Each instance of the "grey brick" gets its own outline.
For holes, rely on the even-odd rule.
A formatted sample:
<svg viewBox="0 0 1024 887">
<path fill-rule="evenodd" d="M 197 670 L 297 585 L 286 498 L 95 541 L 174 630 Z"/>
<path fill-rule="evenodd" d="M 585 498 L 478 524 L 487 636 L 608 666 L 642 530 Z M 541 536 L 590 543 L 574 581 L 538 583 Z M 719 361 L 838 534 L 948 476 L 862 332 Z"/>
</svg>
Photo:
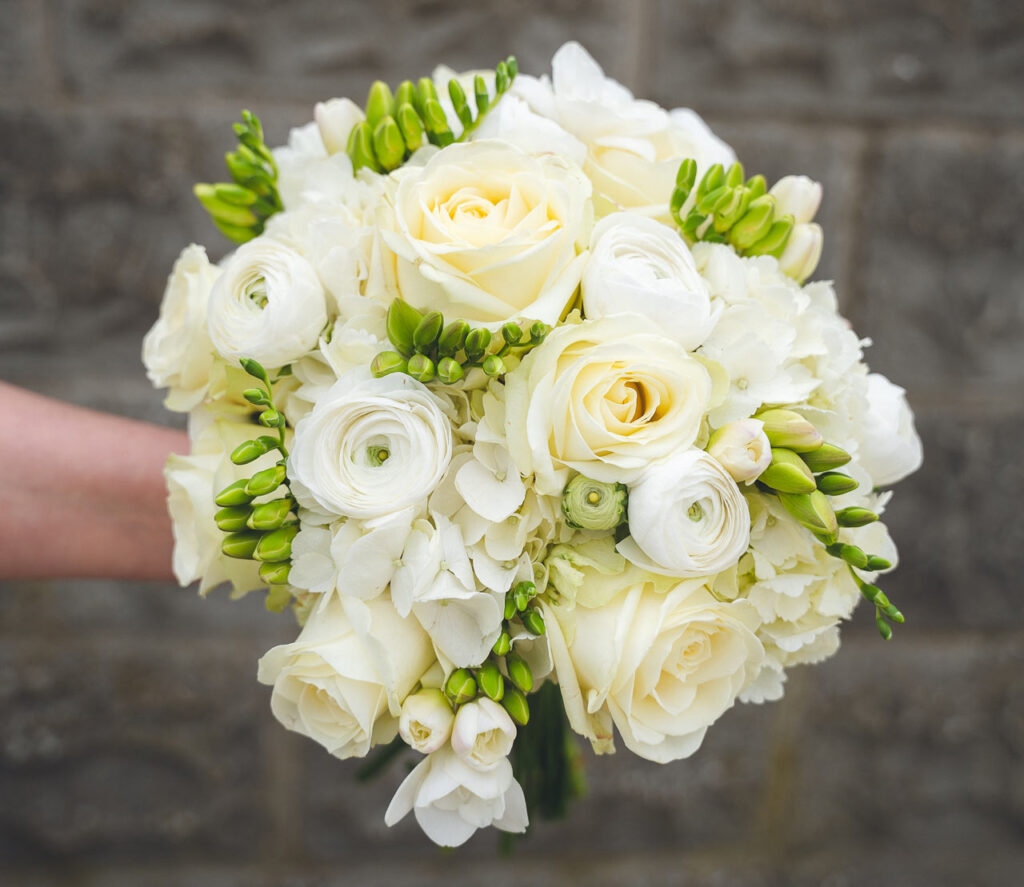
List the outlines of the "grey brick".
<svg viewBox="0 0 1024 887">
<path fill-rule="evenodd" d="M 3 10 L 4 26 L 0 33 L 0 97 L 14 96 L 38 98 L 52 89 L 52 61 L 51 48 L 46 42 L 45 5 L 31 0 L 5 0 Z"/>
</svg>

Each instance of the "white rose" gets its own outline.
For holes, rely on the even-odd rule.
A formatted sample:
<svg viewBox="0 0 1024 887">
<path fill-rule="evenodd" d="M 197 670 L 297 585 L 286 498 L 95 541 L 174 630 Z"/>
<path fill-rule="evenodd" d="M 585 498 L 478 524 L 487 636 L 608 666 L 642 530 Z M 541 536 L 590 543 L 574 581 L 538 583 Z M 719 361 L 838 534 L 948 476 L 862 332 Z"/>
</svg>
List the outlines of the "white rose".
<svg viewBox="0 0 1024 887">
<path fill-rule="evenodd" d="M 185 412 L 196 406 L 206 393 L 215 352 L 206 330 L 207 307 L 211 289 L 220 271 L 208 261 L 204 248 L 193 244 L 185 248 L 176 261 L 166 287 L 158 319 L 143 339 L 142 358 L 149 379 L 155 387 L 169 388 L 165 402 L 167 409 Z"/>
<path fill-rule="evenodd" d="M 314 348 L 327 321 L 325 294 L 316 272 L 305 258 L 287 246 L 262 237 L 242 245 L 228 261 L 212 290 L 209 308 L 209 333 L 215 348 L 226 359 L 233 362 L 244 357 L 255 359 L 269 369 L 279 367 L 298 359 Z"/>
<path fill-rule="evenodd" d="M 289 464 L 289 476 L 297 483 L 296 494 L 303 505 L 330 513 L 366 519 L 380 517 L 424 501 L 442 478 L 452 457 L 452 433 L 444 402 L 422 384 L 401 373 L 374 379 L 366 369 L 356 369 L 344 375 L 315 405 L 312 411 L 297 423 Z"/>
<path fill-rule="evenodd" d="M 478 323 L 498 323 L 521 316 L 554 324 L 562 317 L 580 281 L 591 224 L 590 184 L 579 168 L 553 154 L 534 158 L 520 149 L 498 141 L 479 141 L 453 145 L 435 153 L 424 166 L 403 168 L 394 201 L 396 231 L 384 232 L 385 240 L 397 256 L 398 285 L 403 298 L 414 305 Z"/>
<path fill-rule="evenodd" d="M 914 425 L 914 418 L 905 396 L 905 390 L 894 384 L 881 374 L 872 373 L 867 376 L 868 410 L 864 418 L 861 432 L 863 436 L 859 450 L 859 462 L 870 474 L 876 486 L 890 485 L 911 474 L 921 466 L 923 459 L 922 445 Z"/>
<path fill-rule="evenodd" d="M 558 327 L 506 377 L 506 429 L 510 453 L 523 475 L 535 474 L 537 491 L 551 495 L 562 493 L 570 468 L 602 482 L 630 482 L 652 462 L 695 442 L 711 393 L 711 378 L 706 367 L 676 342 L 663 336 L 654 322 L 636 314 L 621 314 Z"/>
<path fill-rule="evenodd" d="M 693 448 L 653 464 L 629 490 L 628 509 L 629 536 L 619 544 L 618 550 L 631 561 L 653 572 L 684 578 L 713 575 L 734 565 L 748 548 L 750 535 L 750 513 L 745 499 L 733 479 L 717 461 L 702 450 Z"/>
<path fill-rule="evenodd" d="M 323 597 L 321 605 L 313 610 L 296 642 L 275 647 L 264 655 L 258 664 L 258 681 L 274 687 L 271 702 L 273 714 L 287 728 L 312 738 L 337 757 L 365 756 L 372 745 L 392 740 L 397 732 L 401 703 L 435 659 L 429 640 L 414 620 L 400 617 L 387 597 L 365 603 L 354 601 L 351 618 L 338 599 Z"/>
<path fill-rule="evenodd" d="M 403 703 L 399 723 L 399 732 L 405 742 L 416 751 L 426 754 L 436 751 L 446 744 L 451 735 L 455 718 L 450 705 L 441 690 L 434 688 L 427 688 L 407 697 Z"/>
<path fill-rule="evenodd" d="M 497 764 L 510 754 L 517 732 L 514 722 L 503 707 L 489 698 L 482 697 L 460 707 L 456 715 L 451 741 L 452 749 L 466 761 L 479 768 L 486 768 Z"/>
<path fill-rule="evenodd" d="M 770 442 L 763 430 L 764 422 L 751 418 L 733 421 L 716 430 L 712 435 L 707 446 L 707 453 L 719 463 L 737 483 L 744 482 L 749 485 L 770 465 L 772 459 Z"/>
<path fill-rule="evenodd" d="M 478 830 L 491 825 L 504 831 L 521 833 L 526 830 L 528 819 L 524 794 L 506 758 L 485 769 L 476 768 L 449 748 L 442 748 L 422 761 L 401 784 L 385 814 L 386 825 L 393 826 L 412 810 L 425 835 L 440 846 L 461 846 Z"/>
</svg>

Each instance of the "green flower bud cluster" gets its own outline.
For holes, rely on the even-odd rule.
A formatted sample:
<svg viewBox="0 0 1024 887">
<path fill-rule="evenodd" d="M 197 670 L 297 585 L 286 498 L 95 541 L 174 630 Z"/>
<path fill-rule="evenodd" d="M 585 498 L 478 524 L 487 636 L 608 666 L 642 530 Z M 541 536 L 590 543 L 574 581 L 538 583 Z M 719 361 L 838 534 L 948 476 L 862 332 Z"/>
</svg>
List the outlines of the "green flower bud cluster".
<svg viewBox="0 0 1024 887">
<path fill-rule="evenodd" d="M 567 525 L 576 529 L 599 530 L 611 530 L 626 522 L 628 493 L 626 486 L 620 483 L 603 483 L 579 474 L 569 481 L 562 493 L 561 505 L 563 516 Z"/>
<path fill-rule="evenodd" d="M 277 188 L 278 170 L 270 149 L 265 145 L 260 119 L 245 109 L 242 113 L 243 122 L 234 124 L 234 130 L 239 142 L 238 148 L 226 155 L 226 164 L 234 182 L 211 184 L 201 183 L 194 185 L 194 193 L 220 231 L 233 242 L 243 243 L 262 233 L 268 218 L 284 209 Z"/>
<path fill-rule="evenodd" d="M 261 579 L 272 587 L 267 600 L 268 609 L 283 610 L 292 596 L 286 588 L 291 564 L 291 546 L 300 526 L 293 516 L 297 505 L 289 490 L 285 466 L 287 455 L 284 433 L 286 422 L 284 415 L 274 406 L 271 381 L 265 369 L 255 360 L 242 359 L 241 363 L 246 372 L 260 382 L 262 386 L 244 390 L 243 397 L 260 411 L 258 422 L 268 429 L 276 429 L 277 435 L 262 435 L 242 443 L 233 450 L 229 458 L 236 465 L 248 464 L 275 450 L 282 456 L 275 464 L 230 484 L 217 494 L 214 502 L 219 508 L 214 518 L 218 528 L 226 534 L 221 547 L 224 554 L 230 557 L 259 561 Z M 286 489 L 285 494 L 271 499 L 264 498 L 277 492 L 283 485 Z"/>
<path fill-rule="evenodd" d="M 890 639 L 893 631 L 886 620 L 902 623 L 905 619 L 878 588 L 866 583 L 856 574 L 855 569 L 873 572 L 889 568 L 892 564 L 882 556 L 867 554 L 856 546 L 843 543 L 838 540 L 840 528 L 859 527 L 878 520 L 878 515 L 866 508 L 849 507 L 836 511 L 828 498 L 855 490 L 859 484 L 851 477 L 837 470 L 851 460 L 850 455 L 840 447 L 827 443 L 812 423 L 795 411 L 775 408 L 761 411 L 753 417 L 764 423 L 763 430 L 771 445 L 772 461 L 756 480 L 762 492 L 774 494 L 790 514 L 824 544 L 828 553 L 846 563 L 861 591 L 876 606 L 876 622 L 883 637 Z"/>
<path fill-rule="evenodd" d="M 739 255 L 747 256 L 764 255 L 781 256 L 794 226 L 793 215 L 778 213 L 774 196 L 769 194 L 765 178 L 759 174 L 746 179 L 742 165 L 734 162 L 726 171 L 721 164 L 713 164 L 696 184 L 697 163 L 692 159 L 685 159 L 679 167 L 675 186 L 670 199 L 670 213 L 689 244 L 702 241 L 731 244 Z M 686 217 L 680 215 L 692 194 L 694 198 Z"/>
<path fill-rule="evenodd" d="M 490 378 L 499 378 L 507 372 L 504 356 L 515 353 L 523 353 L 543 342 L 551 327 L 539 321 L 533 322 L 524 330 L 520 323 L 511 321 L 503 325 L 497 335 L 486 328 L 473 328 L 464 320 L 456 320 L 446 325 L 442 313 L 435 311 L 421 312 L 402 299 L 394 299 L 385 318 L 388 337 L 395 349 L 378 353 L 371 363 L 371 371 L 378 378 L 396 372 L 402 372 L 426 384 L 435 381 L 445 385 L 453 385 L 462 380 L 469 369 L 480 367 Z"/>
<path fill-rule="evenodd" d="M 441 147 L 466 139 L 477 127 L 485 114 L 510 87 L 518 69 L 516 59 L 511 56 L 498 64 L 495 71 L 493 99 L 483 74 L 475 75 L 473 87 L 476 110 L 476 117 L 460 82 L 454 79 L 448 81 L 449 97 L 463 128 L 457 139 L 451 130 L 432 79 L 424 76 L 415 85 L 411 80 L 403 81 L 394 92 L 383 80 L 374 82 L 369 91 L 365 108 L 366 118 L 352 129 L 346 149 L 355 170 L 366 167 L 378 173 L 390 172 L 400 166 L 426 142 Z"/>
</svg>

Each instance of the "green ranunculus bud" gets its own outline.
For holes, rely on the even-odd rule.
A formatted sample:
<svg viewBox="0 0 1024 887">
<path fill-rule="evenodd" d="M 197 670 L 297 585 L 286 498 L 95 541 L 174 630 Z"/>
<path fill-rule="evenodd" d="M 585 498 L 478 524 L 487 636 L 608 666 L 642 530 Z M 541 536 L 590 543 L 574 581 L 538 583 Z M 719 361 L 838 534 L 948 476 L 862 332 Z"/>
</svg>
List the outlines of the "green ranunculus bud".
<svg viewBox="0 0 1024 887">
<path fill-rule="evenodd" d="M 470 329 L 469 324 L 464 320 L 459 319 L 449 323 L 442 332 L 438 340 L 438 354 L 442 357 L 453 357 L 464 345 Z"/>
<path fill-rule="evenodd" d="M 792 216 L 787 215 L 774 221 L 767 234 L 759 240 L 744 250 L 746 255 L 771 255 L 778 258 L 781 254 L 791 233 L 794 224 Z"/>
<path fill-rule="evenodd" d="M 485 79 L 482 75 L 478 74 L 474 76 L 474 95 L 479 116 L 485 113 L 490 105 L 490 98 Z"/>
<path fill-rule="evenodd" d="M 259 439 L 246 441 L 236 447 L 231 453 L 229 458 L 231 462 L 237 465 L 247 464 L 256 460 L 268 452 L 270 448 L 265 444 L 265 438 L 261 436 Z"/>
<path fill-rule="evenodd" d="M 818 489 L 822 492 L 828 495 L 833 496 L 841 495 L 852 491 L 857 488 L 859 484 L 856 480 L 849 476 L 840 472 L 827 472 L 817 476 L 816 480 Z"/>
<path fill-rule="evenodd" d="M 542 612 L 534 606 L 525 610 L 521 617 L 524 627 L 532 634 L 536 636 L 541 636 L 545 634 L 546 630 L 546 624 Z"/>
<path fill-rule="evenodd" d="M 485 374 L 491 378 L 498 378 L 507 372 L 507 368 L 502 358 L 497 355 L 493 354 L 488 356 L 483 360 L 482 367 Z"/>
<path fill-rule="evenodd" d="M 530 715 L 529 706 L 525 695 L 516 687 L 506 687 L 506 691 L 501 701 L 502 705 L 515 722 L 521 726 L 525 726 L 528 723 Z"/>
<path fill-rule="evenodd" d="M 284 481 L 286 476 L 285 467 L 281 465 L 275 465 L 254 474 L 247 482 L 244 489 L 249 496 L 254 497 L 270 493 L 277 489 Z"/>
<path fill-rule="evenodd" d="M 835 514 L 840 527 L 860 527 L 876 521 L 879 519 L 878 515 L 866 508 L 854 507 L 848 507 L 841 510 Z"/>
<path fill-rule="evenodd" d="M 572 528 L 594 530 L 605 530 L 614 529 L 626 521 L 628 495 L 626 486 L 620 483 L 606 483 L 594 480 L 583 475 L 576 475 L 564 488 L 561 499 L 561 508 L 566 523 Z"/>
<path fill-rule="evenodd" d="M 437 376 L 440 381 L 447 385 L 455 384 L 464 378 L 464 371 L 461 365 L 451 357 L 444 357 L 438 362 L 437 369 Z"/>
<path fill-rule="evenodd" d="M 390 171 L 401 165 L 405 157 L 405 148 L 404 137 L 394 117 L 387 116 L 378 122 L 373 132 L 373 143 L 374 151 L 379 162 L 385 170 Z"/>
<path fill-rule="evenodd" d="M 422 313 L 401 298 L 395 298 L 389 307 L 386 318 L 386 330 L 389 339 L 401 354 L 408 357 L 414 353 L 414 333 L 423 317 Z"/>
<path fill-rule="evenodd" d="M 811 422 L 795 411 L 784 409 L 770 409 L 759 412 L 754 417 L 764 423 L 763 431 L 773 447 L 785 448 L 801 454 L 815 451 L 823 445 L 824 439 Z"/>
<path fill-rule="evenodd" d="M 876 555 L 870 555 L 865 569 L 870 572 L 875 572 L 889 569 L 892 565 L 891 561 L 883 557 Z"/>
<path fill-rule="evenodd" d="M 405 103 L 398 106 L 396 120 L 404 141 L 407 151 L 411 153 L 417 150 L 422 145 L 425 132 L 421 119 L 411 104 Z"/>
<path fill-rule="evenodd" d="M 510 679 L 513 685 L 525 693 L 529 693 L 533 687 L 533 676 L 530 667 L 522 657 L 514 653 L 510 653 L 506 658 L 506 668 Z"/>
<path fill-rule="evenodd" d="M 436 375 L 435 363 L 427 356 L 423 354 L 415 354 L 408 360 L 407 374 L 413 378 L 425 384 L 433 380 Z"/>
<path fill-rule="evenodd" d="M 214 518 L 218 528 L 227 533 L 234 533 L 246 529 L 248 518 L 252 509 L 247 505 L 223 507 L 216 512 Z"/>
<path fill-rule="evenodd" d="M 808 494 L 817 490 L 814 476 L 797 454 L 786 448 L 772 447 L 772 461 L 768 468 L 758 476 L 757 481 L 779 492 L 795 494 Z"/>
<path fill-rule="evenodd" d="M 377 80 L 370 86 L 366 104 L 366 121 L 374 128 L 384 118 L 393 115 L 395 108 L 394 97 L 387 83 Z"/>
<path fill-rule="evenodd" d="M 477 684 L 469 670 L 465 668 L 459 668 L 452 672 L 446 684 L 446 692 L 456 706 L 464 704 L 477 697 Z"/>
<path fill-rule="evenodd" d="M 232 483 L 223 489 L 215 498 L 215 504 L 221 507 L 247 505 L 255 497 L 245 491 L 248 483 L 248 479 L 242 479 Z"/>
<path fill-rule="evenodd" d="M 511 649 L 511 640 L 509 632 L 503 630 L 492 648 L 492 652 L 497 656 L 506 656 Z"/>
<path fill-rule="evenodd" d="M 382 173 L 383 169 L 376 156 L 373 145 L 373 129 L 368 121 L 364 120 L 356 124 L 351 130 L 346 148 L 346 152 L 352 162 L 354 172 L 364 167 L 368 168 L 375 172 Z"/>
<path fill-rule="evenodd" d="M 774 198 L 765 194 L 750 201 L 746 212 L 729 230 L 728 240 L 739 250 L 745 250 L 769 233 L 774 217 Z"/>
<path fill-rule="evenodd" d="M 505 693 L 505 684 L 503 676 L 495 663 L 489 660 L 478 668 L 476 678 L 479 686 L 485 695 L 496 702 L 500 702 Z"/>
<path fill-rule="evenodd" d="M 274 530 L 265 534 L 260 540 L 254 552 L 255 559 L 266 562 L 280 562 L 288 560 L 291 556 L 291 545 L 298 531 L 298 524 L 291 524 Z"/>
<path fill-rule="evenodd" d="M 246 525 L 252 529 L 264 531 L 275 530 L 283 525 L 292 509 L 292 502 L 290 498 L 283 498 L 255 505 L 252 509 Z"/>
<path fill-rule="evenodd" d="M 851 460 L 851 455 L 839 447 L 828 443 L 824 444 L 813 452 L 802 454 L 802 459 L 811 471 L 815 473 L 830 471 L 846 464 Z"/>
<path fill-rule="evenodd" d="M 261 533 L 248 531 L 239 531 L 226 536 L 222 543 L 222 552 L 229 557 L 240 559 L 252 559 L 255 551 L 262 537 Z"/>
<path fill-rule="evenodd" d="M 402 355 L 395 351 L 385 351 L 377 354 L 373 359 L 370 366 L 371 371 L 374 376 L 379 378 L 397 372 L 407 372 L 407 361 Z"/>
<path fill-rule="evenodd" d="M 491 332 L 485 328 L 477 328 L 471 330 L 467 335 L 464 346 L 465 353 L 470 360 L 477 361 L 482 358 L 490 344 L 492 336 Z"/>
<path fill-rule="evenodd" d="M 790 514 L 802 525 L 813 532 L 828 537 L 833 537 L 839 531 L 836 516 L 825 494 L 816 490 L 808 494 L 778 493 L 778 498 Z"/>
<path fill-rule="evenodd" d="M 523 336 L 523 332 L 520 326 L 516 322 L 509 321 L 503 325 L 501 330 L 502 336 L 507 345 L 513 346 L 519 343 Z"/>
<path fill-rule="evenodd" d="M 282 585 L 287 584 L 290 572 L 291 566 L 289 562 L 281 562 L 277 563 L 265 562 L 260 564 L 259 570 L 259 574 L 262 581 L 272 585 Z"/>
<path fill-rule="evenodd" d="M 413 345 L 418 352 L 425 353 L 429 352 L 436 343 L 444 325 L 443 315 L 437 311 L 431 311 L 424 315 L 413 333 Z"/>
</svg>

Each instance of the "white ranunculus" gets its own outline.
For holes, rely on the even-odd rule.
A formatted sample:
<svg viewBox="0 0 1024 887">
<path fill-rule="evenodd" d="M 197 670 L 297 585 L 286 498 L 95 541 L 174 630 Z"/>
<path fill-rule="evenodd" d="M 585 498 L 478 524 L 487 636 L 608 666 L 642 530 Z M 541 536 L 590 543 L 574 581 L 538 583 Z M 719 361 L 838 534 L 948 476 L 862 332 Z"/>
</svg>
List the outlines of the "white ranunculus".
<svg viewBox="0 0 1024 887">
<path fill-rule="evenodd" d="M 430 641 L 414 619 L 402 619 L 385 596 L 365 604 L 356 600 L 350 613 L 337 598 L 326 598 L 313 610 L 296 642 L 272 648 L 259 660 L 258 681 L 274 687 L 270 705 L 275 716 L 286 728 L 310 737 L 339 758 L 365 755 L 373 745 L 392 740 L 396 734 L 402 702 L 434 660 Z"/>
<path fill-rule="evenodd" d="M 584 607 L 578 597 L 576 607 L 554 607 L 542 600 L 554 667 L 571 727 L 590 740 L 597 753 L 614 752 L 612 725 L 617 728 L 626 746 L 641 757 L 661 763 L 692 755 L 700 745 L 708 727 L 728 709 L 761 668 L 763 649 L 753 632 L 758 620 L 747 601 L 718 602 L 700 580 L 686 580 L 665 590 L 647 573 L 630 567 L 618 576 L 595 576 L 605 591 L 599 606 Z M 584 586 L 590 582 L 590 571 L 584 567 Z"/>
<path fill-rule="evenodd" d="M 440 846 L 461 846 L 479 829 L 492 826 L 504 831 L 522 833 L 528 825 L 528 817 L 522 788 L 514 777 L 511 765 L 506 758 L 487 768 L 477 768 L 448 748 L 443 748 L 430 755 L 415 768 L 399 787 L 385 814 L 385 821 L 388 826 L 394 825 L 412 810 L 425 835 Z"/>
<path fill-rule="evenodd" d="M 451 735 L 455 717 L 450 704 L 438 688 L 425 688 L 407 697 L 403 703 L 399 723 L 399 732 L 403 740 L 413 749 L 424 754 L 429 754 L 436 751 L 446 744 Z"/>
<path fill-rule="evenodd" d="M 422 166 L 407 166 L 395 175 L 401 178 L 394 198 L 395 230 L 383 232 L 387 245 L 396 253 L 398 285 L 403 298 L 414 305 L 478 323 L 499 323 L 521 316 L 554 324 L 562 317 L 580 281 L 592 219 L 589 182 L 578 167 L 555 155 L 534 157 L 509 144 L 488 140 L 452 145 L 436 153 Z"/>
<path fill-rule="evenodd" d="M 605 217 L 595 227 L 592 239 L 591 254 L 582 281 L 584 315 L 589 319 L 630 312 L 641 314 L 656 322 L 667 336 L 677 340 L 690 351 L 701 345 L 715 324 L 720 309 L 713 309 L 708 288 L 698 272 L 691 253 L 678 233 L 657 221 L 635 213 L 619 212 Z"/>
<path fill-rule="evenodd" d="M 880 374 L 873 373 L 867 376 L 868 411 L 863 420 L 861 444 L 859 450 L 859 462 L 870 474 L 876 486 L 890 485 L 911 474 L 921 466 L 923 459 L 922 443 L 915 429 L 913 414 L 906 400 L 905 391 Z"/>
<path fill-rule="evenodd" d="M 770 465 L 772 457 L 770 443 L 763 430 L 764 422 L 751 418 L 733 421 L 716 430 L 712 435 L 707 446 L 707 453 L 719 463 L 737 483 L 743 482 L 749 485 Z"/>
<path fill-rule="evenodd" d="M 685 578 L 713 575 L 734 565 L 748 548 L 750 536 L 750 513 L 745 499 L 733 479 L 721 465 L 704 451 L 694 448 L 652 464 L 629 491 L 628 508 L 629 535 L 617 548 L 628 559 L 644 568 L 661 574 Z"/>
<path fill-rule="evenodd" d="M 289 476 L 298 483 L 295 492 L 301 504 L 334 514 L 367 519 L 385 516 L 423 502 L 446 472 L 452 454 L 452 433 L 446 403 L 417 381 L 401 373 L 374 379 L 365 368 L 346 373 L 315 405 L 312 411 L 297 423 L 289 464 Z"/>
<path fill-rule="evenodd" d="M 210 339 L 218 352 L 232 363 L 240 358 L 256 359 L 268 369 L 280 367 L 302 357 L 316 345 L 328 318 L 324 290 L 315 270 L 303 256 L 283 244 L 261 237 L 242 245 L 227 262 L 211 293 L 208 318 Z"/>
<path fill-rule="evenodd" d="M 186 412 L 200 403 L 207 389 L 210 372 L 214 359 L 214 349 L 207 333 L 207 308 L 211 289 L 221 270 L 209 263 L 204 248 L 193 244 L 185 248 L 176 261 L 166 286 L 158 319 L 143 339 L 142 358 L 149 379 L 155 387 L 169 388 L 164 405 L 173 411 Z"/>
<path fill-rule="evenodd" d="M 484 768 L 496 765 L 507 757 L 511 751 L 517 732 L 514 722 L 503 707 L 489 698 L 481 697 L 460 707 L 456 715 L 451 740 L 452 750 L 475 767 Z"/>
<path fill-rule="evenodd" d="M 711 376 L 705 366 L 676 342 L 663 336 L 655 322 L 639 315 L 623 314 L 558 327 L 506 377 L 506 429 L 510 454 L 523 475 L 535 474 L 537 492 L 548 495 L 561 494 L 570 468 L 602 482 L 631 482 L 651 463 L 695 441 L 712 392 Z"/>
</svg>

